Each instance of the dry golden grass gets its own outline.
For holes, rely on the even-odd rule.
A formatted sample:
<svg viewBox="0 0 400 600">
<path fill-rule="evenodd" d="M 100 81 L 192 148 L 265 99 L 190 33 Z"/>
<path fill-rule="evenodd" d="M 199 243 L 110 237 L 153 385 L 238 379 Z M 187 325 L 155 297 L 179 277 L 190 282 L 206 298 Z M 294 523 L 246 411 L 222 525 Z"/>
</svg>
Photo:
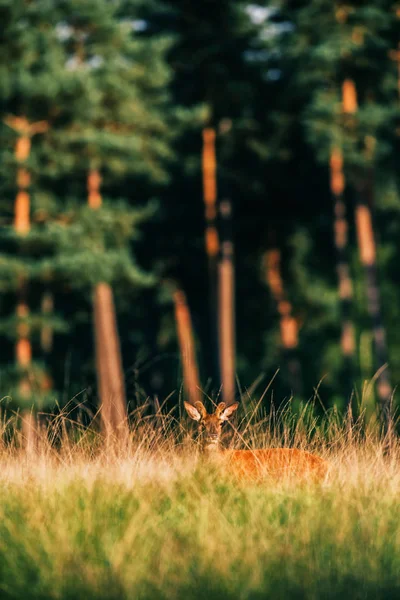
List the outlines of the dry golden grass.
<svg viewBox="0 0 400 600">
<path fill-rule="evenodd" d="M 238 448 L 296 447 L 320 454 L 329 462 L 329 471 L 323 482 L 298 485 L 295 478 L 239 483 L 216 464 L 211 464 L 201 458 L 188 421 L 181 424 L 169 414 L 150 418 L 134 416 L 131 437 L 123 447 L 106 443 L 93 431 L 72 423 L 64 416 L 56 417 L 42 430 L 36 450 L 24 450 L 21 434 L 0 449 L 0 598 L 208 598 L 397 598 L 400 594 L 400 444 L 394 436 L 382 443 L 376 428 L 340 419 L 335 411 L 317 420 L 309 408 L 295 417 L 289 410 L 261 418 L 250 411 L 235 423 L 236 432 L 227 428 L 227 442 Z M 7 431 L 13 426 L 12 419 L 2 426 Z"/>
</svg>

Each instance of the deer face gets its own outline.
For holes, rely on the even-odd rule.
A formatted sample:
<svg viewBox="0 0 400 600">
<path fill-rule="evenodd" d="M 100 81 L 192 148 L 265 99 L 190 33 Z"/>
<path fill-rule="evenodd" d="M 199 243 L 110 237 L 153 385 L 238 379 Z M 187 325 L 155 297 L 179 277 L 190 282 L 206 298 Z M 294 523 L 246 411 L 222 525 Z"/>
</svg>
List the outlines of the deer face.
<svg viewBox="0 0 400 600">
<path fill-rule="evenodd" d="M 185 408 L 191 418 L 197 422 L 203 431 L 203 449 L 207 451 L 217 450 L 219 446 L 223 422 L 227 421 L 230 417 L 237 409 L 239 405 L 238 402 L 228 406 L 223 402 L 219 403 L 213 414 L 208 414 L 202 402 L 196 402 L 194 405 L 184 402 Z"/>
</svg>

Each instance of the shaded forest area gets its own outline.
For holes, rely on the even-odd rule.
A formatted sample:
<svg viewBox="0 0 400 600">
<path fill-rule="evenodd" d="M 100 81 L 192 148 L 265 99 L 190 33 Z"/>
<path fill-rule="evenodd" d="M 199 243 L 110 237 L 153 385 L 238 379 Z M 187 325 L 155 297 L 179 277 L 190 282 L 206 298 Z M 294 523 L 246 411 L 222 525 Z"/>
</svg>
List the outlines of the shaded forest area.
<svg viewBox="0 0 400 600">
<path fill-rule="evenodd" d="M 400 381 L 400 274 L 398 264 L 400 238 L 399 155 L 400 117 L 400 3 L 387 0 L 246 2 L 229 0 L 194 2 L 125 0 L 49 0 L 42 2 L 3 0 L 0 5 L 0 136 L 0 197 L 1 207 L 0 272 L 1 395 L 9 408 L 47 410 L 73 400 L 95 410 L 100 397 L 105 424 L 115 429 L 124 421 L 126 413 L 150 399 L 156 408 L 170 393 L 170 405 L 177 404 L 183 378 L 185 392 L 194 402 L 202 390 L 214 395 L 220 388 L 228 403 L 240 389 L 263 387 L 274 377 L 265 401 L 308 400 L 317 387 L 322 406 L 342 409 L 365 400 L 388 414 L 393 391 Z M 375 386 L 366 395 L 364 382 L 374 377 Z"/>
</svg>

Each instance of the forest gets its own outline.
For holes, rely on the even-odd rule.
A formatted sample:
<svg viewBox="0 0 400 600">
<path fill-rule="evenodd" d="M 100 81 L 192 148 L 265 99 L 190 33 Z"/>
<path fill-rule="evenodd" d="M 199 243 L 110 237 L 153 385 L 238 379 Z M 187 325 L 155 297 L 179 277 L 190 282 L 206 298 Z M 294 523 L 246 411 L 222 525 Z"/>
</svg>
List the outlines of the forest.
<svg viewBox="0 0 400 600">
<path fill-rule="evenodd" d="M 400 438 L 399 434 L 400 298 L 400 2 L 385 0 L 0 0 L 0 600 L 343 600 L 388 600 L 400 598 Z"/>
<path fill-rule="evenodd" d="M 178 405 L 180 396 L 219 396 L 230 401 L 237 395 L 267 388 L 265 405 L 291 400 L 296 407 L 316 396 L 320 408 L 374 412 L 376 405 L 385 420 L 396 405 L 395 390 L 400 378 L 400 338 L 396 334 L 400 313 L 399 247 L 400 207 L 398 166 L 400 114 L 400 4 L 388 0 L 364 1 L 293 0 L 255 3 L 227 0 L 191 3 L 180 0 L 151 1 L 48 0 L 44 2 L 2 0 L 0 8 L 1 35 L 0 72 L 1 197 L 0 284 L 1 390 L 3 408 L 27 412 L 51 411 L 72 402 L 95 413 L 100 405 L 110 423 L 141 406 Z"/>
</svg>

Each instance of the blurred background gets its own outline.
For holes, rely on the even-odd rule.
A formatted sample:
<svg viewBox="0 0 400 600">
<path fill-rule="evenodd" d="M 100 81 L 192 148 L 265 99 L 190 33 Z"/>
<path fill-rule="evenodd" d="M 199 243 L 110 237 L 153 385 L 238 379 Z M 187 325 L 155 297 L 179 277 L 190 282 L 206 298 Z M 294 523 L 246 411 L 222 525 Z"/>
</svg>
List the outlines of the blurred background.
<svg viewBox="0 0 400 600">
<path fill-rule="evenodd" d="M 317 394 L 320 410 L 335 406 L 344 411 L 350 402 L 371 412 L 377 404 L 385 416 L 400 378 L 400 208 L 399 185 L 400 89 L 400 3 L 387 0 L 293 0 L 273 2 L 154 0 L 2 0 L 0 4 L 0 227 L 0 390 L 3 405 L 13 410 L 51 410 L 57 405 L 84 403 L 93 412 L 101 403 L 106 421 L 115 425 L 122 416 L 147 402 L 152 411 L 165 401 L 176 406 L 182 393 L 191 401 L 220 393 L 227 402 L 267 390 L 263 401 L 278 403 L 292 397 L 295 406 Z"/>
</svg>

